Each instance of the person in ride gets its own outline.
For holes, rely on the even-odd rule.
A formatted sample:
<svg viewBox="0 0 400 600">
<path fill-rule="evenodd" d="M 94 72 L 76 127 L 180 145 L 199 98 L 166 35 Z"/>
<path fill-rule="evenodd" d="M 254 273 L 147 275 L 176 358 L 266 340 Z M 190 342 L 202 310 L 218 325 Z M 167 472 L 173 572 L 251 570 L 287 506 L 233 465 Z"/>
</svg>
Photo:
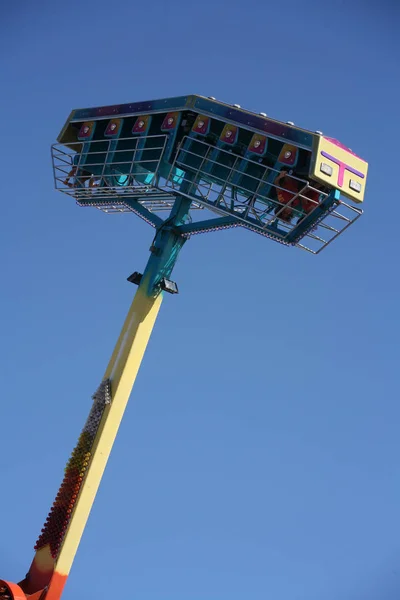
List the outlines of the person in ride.
<svg viewBox="0 0 400 600">
<path fill-rule="evenodd" d="M 303 182 L 288 176 L 288 171 L 282 170 L 275 179 L 274 183 L 276 187 L 277 198 L 280 204 L 275 209 L 275 213 L 283 221 L 290 222 L 293 215 L 293 208 L 298 210 L 307 215 L 319 204 L 322 187 L 320 183 L 312 181 L 312 187 L 306 187 Z M 303 219 L 303 214 L 299 214 L 299 221 Z M 284 207 L 281 205 L 290 205 Z"/>
<path fill-rule="evenodd" d="M 295 196 L 299 193 L 299 182 L 291 177 L 288 177 L 288 173 L 286 170 L 282 170 L 275 179 L 274 183 L 279 204 L 275 207 L 275 214 L 282 220 L 289 223 L 293 215 L 293 208 L 300 206 L 300 198 Z M 281 206 L 291 204 L 288 206 Z"/>
<path fill-rule="evenodd" d="M 321 183 L 315 181 L 311 181 L 311 187 L 307 187 L 307 188 L 302 194 L 301 201 L 301 205 L 304 212 L 307 215 L 319 204 L 320 200 L 321 193 L 324 189 Z"/>
</svg>

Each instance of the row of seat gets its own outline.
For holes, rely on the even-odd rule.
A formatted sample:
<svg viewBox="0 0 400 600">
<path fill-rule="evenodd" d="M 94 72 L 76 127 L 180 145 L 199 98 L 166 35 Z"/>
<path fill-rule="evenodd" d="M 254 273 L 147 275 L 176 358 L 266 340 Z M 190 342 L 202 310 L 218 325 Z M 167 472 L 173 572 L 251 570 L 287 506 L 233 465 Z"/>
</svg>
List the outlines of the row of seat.
<svg viewBox="0 0 400 600">
<path fill-rule="evenodd" d="M 240 130 L 238 126 L 225 124 L 217 140 L 211 146 L 205 139 L 209 140 L 212 118 L 205 115 L 197 115 L 191 129 L 184 139 L 176 163 L 176 171 L 173 175 L 175 183 L 181 182 L 185 171 L 200 172 L 203 179 L 236 187 L 248 196 L 254 194 L 267 204 L 276 174 L 282 169 L 296 169 L 300 149 L 291 144 L 284 143 L 271 169 L 266 167 L 264 159 L 268 152 L 269 141 L 267 137 L 255 132 L 241 157 L 235 151 L 238 146 Z M 77 135 L 78 142 L 82 142 L 81 152 L 74 158 L 74 165 L 83 170 L 87 164 L 87 170 L 94 175 L 103 175 L 103 185 L 124 185 L 127 179 L 124 175 L 132 172 L 136 179 L 147 185 L 152 184 L 162 155 L 162 172 L 167 173 L 173 158 L 172 154 L 183 115 L 179 112 L 172 112 L 165 115 L 160 128 L 162 134 L 166 134 L 165 147 L 161 148 L 161 137 L 149 134 L 154 115 L 143 115 L 137 117 L 130 132 L 129 138 L 120 140 L 124 122 L 124 118 L 114 118 L 107 123 L 101 140 L 94 140 L 96 127 L 105 126 L 103 121 L 84 122 Z M 120 177 L 115 177 L 116 170 Z"/>
<path fill-rule="evenodd" d="M 266 167 L 264 159 L 268 152 L 268 137 L 255 132 L 242 157 L 238 155 L 237 151 L 240 130 L 237 126 L 229 124 L 225 125 L 215 144 L 210 145 L 206 140 L 210 134 L 211 118 L 204 115 L 198 115 L 190 132 L 185 139 L 178 157 L 177 162 L 182 169 L 188 169 L 199 173 L 203 180 L 215 180 L 222 185 L 226 183 L 237 188 L 245 195 L 250 196 L 254 194 L 267 204 L 276 175 L 281 169 L 294 170 L 297 164 L 300 150 L 292 144 L 284 144 L 271 168 Z"/>
</svg>

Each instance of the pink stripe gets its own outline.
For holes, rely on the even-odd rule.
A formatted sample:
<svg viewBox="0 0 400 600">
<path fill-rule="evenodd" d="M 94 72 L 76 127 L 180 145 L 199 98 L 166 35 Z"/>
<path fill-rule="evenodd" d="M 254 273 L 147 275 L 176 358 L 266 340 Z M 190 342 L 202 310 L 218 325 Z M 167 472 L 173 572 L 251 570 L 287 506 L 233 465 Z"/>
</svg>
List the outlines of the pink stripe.
<svg viewBox="0 0 400 600">
<path fill-rule="evenodd" d="M 361 158 L 339 141 L 333 138 L 325 137 L 322 138 L 337 146 L 356 157 L 360 160 L 364 162 L 367 162 Z"/>
<path fill-rule="evenodd" d="M 341 161 L 335 157 L 321 150 L 321 155 L 326 158 L 330 160 L 339 166 L 338 183 L 339 187 L 343 186 L 344 177 L 345 169 L 363 179 L 365 178 L 365 175 L 361 172 Z"/>
</svg>

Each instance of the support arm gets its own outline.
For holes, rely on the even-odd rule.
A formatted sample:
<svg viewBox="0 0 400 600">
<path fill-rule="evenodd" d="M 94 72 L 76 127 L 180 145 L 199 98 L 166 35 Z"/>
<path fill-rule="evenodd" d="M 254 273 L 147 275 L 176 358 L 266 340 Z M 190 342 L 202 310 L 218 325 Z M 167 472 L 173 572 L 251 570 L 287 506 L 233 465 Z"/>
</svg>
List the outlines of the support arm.
<svg viewBox="0 0 400 600">
<path fill-rule="evenodd" d="M 17 585 L 0 580 L 0 600 L 59 600 L 68 576 L 98 489 L 135 380 L 161 305 L 163 294 L 160 288 L 161 279 L 170 275 L 185 239 L 176 229 L 184 222 L 191 202 L 180 196 L 176 201 L 169 218 L 158 229 L 151 247 L 151 255 L 100 386 L 93 397 L 93 404 L 82 433 L 67 465 L 63 481 L 35 547 L 36 553 L 26 578 Z"/>
</svg>

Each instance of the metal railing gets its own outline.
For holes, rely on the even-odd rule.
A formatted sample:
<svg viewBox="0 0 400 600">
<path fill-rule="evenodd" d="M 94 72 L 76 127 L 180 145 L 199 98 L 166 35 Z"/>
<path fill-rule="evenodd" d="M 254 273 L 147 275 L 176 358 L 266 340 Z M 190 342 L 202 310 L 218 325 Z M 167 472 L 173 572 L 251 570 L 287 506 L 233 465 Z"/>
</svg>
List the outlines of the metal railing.
<svg viewBox="0 0 400 600">
<path fill-rule="evenodd" d="M 329 205 L 331 193 L 314 188 L 311 182 L 289 173 L 288 178 L 295 182 L 298 192 L 293 194 L 289 202 L 281 203 L 278 198 L 278 192 L 288 190 L 274 181 L 281 171 L 251 159 L 246 158 L 218 147 L 218 160 L 212 158 L 216 147 L 201 140 L 195 140 L 195 144 L 188 144 L 185 137 L 172 165 L 171 174 L 179 167 L 185 174 L 182 179 L 187 182 L 185 195 L 202 204 L 214 213 L 233 216 L 243 226 L 267 235 L 276 224 L 280 225 L 273 230 L 274 237 L 283 243 L 295 238 L 296 229 L 306 218 L 312 225 L 302 233 L 302 239 L 297 242 L 297 246 L 312 253 L 317 254 L 334 240 L 362 215 L 363 211 L 341 200 L 333 202 L 329 209 L 319 216 L 321 204 Z M 170 176 L 166 185 L 178 193 L 179 187 Z M 318 202 L 309 197 L 310 192 L 320 195 Z M 303 208 L 306 202 L 309 207 L 306 213 Z M 258 175 L 252 175 L 253 171 L 258 171 Z"/>
<path fill-rule="evenodd" d="M 317 189 L 308 181 L 288 172 L 287 177 L 295 182 L 297 191 L 289 194 L 289 201 L 281 202 L 278 193 L 289 191 L 275 180 L 281 171 L 265 164 L 259 160 L 249 159 L 201 140 L 185 137 L 178 146 L 171 164 L 165 157 L 168 135 L 154 135 L 134 138 L 121 138 L 117 140 L 98 140 L 72 143 L 67 145 L 53 144 L 52 149 L 54 180 L 56 189 L 74 198 L 80 206 L 93 206 L 107 213 L 132 212 L 134 200 L 152 212 L 171 209 L 177 195 L 181 194 L 192 200 L 192 209 L 204 208 L 214 214 L 234 217 L 235 223 L 286 244 L 295 245 L 317 255 L 362 215 L 362 210 L 333 197 L 333 193 Z M 319 195 L 318 201 L 311 199 L 310 193 Z"/>
<path fill-rule="evenodd" d="M 141 202 L 153 211 L 170 209 L 172 205 L 170 193 L 162 192 L 157 186 L 160 176 L 160 170 L 167 140 L 166 135 L 137 138 L 120 138 L 116 140 L 97 140 L 89 142 L 77 142 L 66 145 L 54 144 L 51 148 L 55 189 L 76 199 L 77 203 L 83 206 L 95 206 L 106 212 L 126 212 L 130 210 L 124 202 L 124 198 L 146 198 Z M 85 145 L 89 150 L 85 153 Z"/>
</svg>

